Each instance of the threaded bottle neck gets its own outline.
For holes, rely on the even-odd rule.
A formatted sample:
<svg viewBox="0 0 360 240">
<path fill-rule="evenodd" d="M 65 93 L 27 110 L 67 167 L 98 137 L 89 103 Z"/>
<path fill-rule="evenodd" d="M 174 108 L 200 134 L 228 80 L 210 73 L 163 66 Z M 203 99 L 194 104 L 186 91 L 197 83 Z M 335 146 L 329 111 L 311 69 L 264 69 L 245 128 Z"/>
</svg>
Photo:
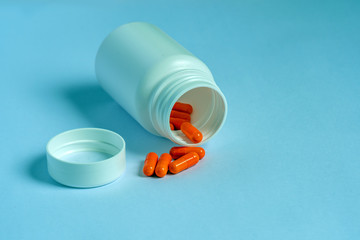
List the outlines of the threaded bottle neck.
<svg viewBox="0 0 360 240">
<path fill-rule="evenodd" d="M 192 117 L 192 124 L 202 131 L 204 136 L 203 143 L 209 139 L 221 128 L 226 116 L 226 101 L 220 90 L 215 83 L 211 74 L 195 69 L 187 69 L 173 73 L 162 80 L 153 93 L 152 100 L 149 105 L 150 109 L 150 118 L 155 129 L 161 136 L 168 138 L 174 142 L 181 145 L 195 145 L 189 141 L 181 131 L 171 131 L 169 123 L 171 110 L 174 104 L 178 101 L 189 103 L 193 106 L 194 110 Z"/>
</svg>

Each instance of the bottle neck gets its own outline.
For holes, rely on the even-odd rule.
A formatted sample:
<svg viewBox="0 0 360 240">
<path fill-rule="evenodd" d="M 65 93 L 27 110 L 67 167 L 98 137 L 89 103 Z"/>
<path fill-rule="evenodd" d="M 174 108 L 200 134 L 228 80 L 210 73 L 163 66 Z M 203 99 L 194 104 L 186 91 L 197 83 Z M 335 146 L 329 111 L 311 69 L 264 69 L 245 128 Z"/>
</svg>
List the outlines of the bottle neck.
<svg viewBox="0 0 360 240">
<path fill-rule="evenodd" d="M 192 115 L 192 124 L 202 131 L 204 136 L 203 143 L 213 136 L 221 127 L 225 119 L 226 113 L 226 102 L 225 98 L 215 83 L 211 74 L 198 70 L 189 69 L 176 72 L 163 79 L 153 93 L 152 99 L 149 104 L 150 118 L 154 127 L 158 134 L 169 139 L 178 144 L 183 145 L 195 145 L 189 141 L 181 131 L 171 131 L 169 122 L 171 110 L 174 104 L 178 101 L 182 101 L 192 104 L 195 112 Z"/>
</svg>

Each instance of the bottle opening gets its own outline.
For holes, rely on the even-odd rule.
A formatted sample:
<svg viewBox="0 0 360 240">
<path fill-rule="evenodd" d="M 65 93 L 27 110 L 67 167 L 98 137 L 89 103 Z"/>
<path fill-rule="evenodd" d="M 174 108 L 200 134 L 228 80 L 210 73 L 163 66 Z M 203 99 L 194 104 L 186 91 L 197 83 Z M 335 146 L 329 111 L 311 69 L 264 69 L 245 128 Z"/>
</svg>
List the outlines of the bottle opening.
<svg viewBox="0 0 360 240">
<path fill-rule="evenodd" d="M 169 124 L 168 131 L 171 140 L 180 145 L 200 145 L 204 143 L 212 137 L 219 131 L 223 124 L 226 117 L 226 102 L 225 98 L 221 92 L 217 89 L 208 87 L 197 87 L 199 88 L 194 88 L 184 93 L 172 103 L 171 108 L 169 112 L 169 119 L 170 117 L 170 112 L 176 101 L 177 102 L 187 103 L 193 106 L 193 111 L 191 115 L 191 124 L 201 131 L 203 135 L 203 139 L 200 143 L 196 144 L 192 142 L 183 134 L 181 130 L 171 130 Z"/>
</svg>

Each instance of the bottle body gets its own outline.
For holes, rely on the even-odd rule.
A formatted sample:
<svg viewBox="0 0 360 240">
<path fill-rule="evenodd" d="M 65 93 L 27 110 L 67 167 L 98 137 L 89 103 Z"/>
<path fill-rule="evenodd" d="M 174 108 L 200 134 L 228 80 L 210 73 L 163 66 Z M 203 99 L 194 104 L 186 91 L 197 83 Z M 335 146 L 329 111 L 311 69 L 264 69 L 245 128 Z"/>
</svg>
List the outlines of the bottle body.
<svg viewBox="0 0 360 240">
<path fill-rule="evenodd" d="M 193 104 L 194 111 L 192 117 L 192 123 L 201 131 L 205 131 L 204 141 L 208 140 L 221 128 L 226 116 L 226 100 L 214 81 L 211 73 L 206 65 L 175 41 L 155 26 L 147 23 L 136 22 L 123 25 L 115 30 L 104 40 L 97 54 L 95 66 L 97 78 L 104 89 L 136 120 L 147 130 L 151 133 L 165 137 L 181 145 L 192 145 L 180 131 L 171 131 L 169 125 L 170 111 L 177 100 Z"/>
</svg>

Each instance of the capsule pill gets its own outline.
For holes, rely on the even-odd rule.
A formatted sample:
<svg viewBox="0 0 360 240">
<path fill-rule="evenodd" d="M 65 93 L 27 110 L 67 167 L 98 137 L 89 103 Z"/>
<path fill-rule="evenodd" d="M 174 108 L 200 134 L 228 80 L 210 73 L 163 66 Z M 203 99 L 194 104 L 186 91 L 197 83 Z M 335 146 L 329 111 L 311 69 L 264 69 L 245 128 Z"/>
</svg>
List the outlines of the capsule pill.
<svg viewBox="0 0 360 240">
<path fill-rule="evenodd" d="M 175 118 L 170 117 L 170 123 L 174 125 L 175 130 L 180 130 L 181 126 L 184 122 L 187 122 L 185 119 Z"/>
<path fill-rule="evenodd" d="M 201 159 L 205 156 L 205 150 L 201 147 L 174 147 L 170 149 L 170 155 L 171 155 L 173 159 L 177 159 L 191 152 L 196 152 L 198 155 L 200 160 Z"/>
<path fill-rule="evenodd" d="M 197 153 L 193 152 L 191 152 L 170 163 L 169 166 L 169 171 L 174 174 L 178 173 L 184 170 L 193 166 L 199 162 L 199 156 Z"/>
<path fill-rule="evenodd" d="M 190 114 L 186 113 L 187 112 L 182 112 L 174 110 L 172 110 L 170 116 L 170 117 L 184 119 L 190 122 L 191 121 L 191 117 Z"/>
<path fill-rule="evenodd" d="M 202 141 L 203 137 L 202 133 L 190 123 L 188 122 L 183 122 L 181 125 L 181 131 L 194 143 L 198 143 Z"/>
<path fill-rule="evenodd" d="M 155 173 L 158 177 L 162 178 L 163 177 L 167 174 L 169 165 L 172 160 L 172 156 L 171 155 L 167 153 L 163 153 L 160 157 L 158 161 L 155 169 Z"/>
<path fill-rule="evenodd" d="M 158 155 L 156 153 L 152 152 L 151 152 L 148 154 L 147 155 L 144 163 L 143 172 L 146 176 L 152 176 L 154 173 L 158 158 Z"/>
<path fill-rule="evenodd" d="M 173 107 L 173 111 L 174 110 L 187 113 L 190 114 L 193 112 L 193 107 L 189 104 L 178 102 L 176 102 Z"/>
</svg>

